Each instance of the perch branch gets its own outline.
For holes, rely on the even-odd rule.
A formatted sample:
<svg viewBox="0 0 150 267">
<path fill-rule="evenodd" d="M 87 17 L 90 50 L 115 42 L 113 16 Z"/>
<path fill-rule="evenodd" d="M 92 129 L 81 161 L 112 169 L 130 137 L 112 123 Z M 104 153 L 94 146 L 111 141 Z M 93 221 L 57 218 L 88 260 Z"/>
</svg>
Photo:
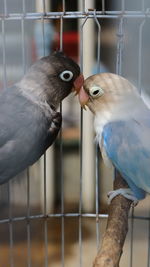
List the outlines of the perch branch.
<svg viewBox="0 0 150 267">
<path fill-rule="evenodd" d="M 102 241 L 101 247 L 94 261 L 93 267 L 119 267 L 119 263 L 124 243 L 128 229 L 128 214 L 132 201 L 125 198 L 121 195 L 117 195 L 112 201 L 109 207 L 108 218 L 106 230 Z M 116 170 L 116 174 L 114 182 L 114 190 L 116 189 L 123 188 L 127 188 L 128 186 L 119 173 Z"/>
</svg>

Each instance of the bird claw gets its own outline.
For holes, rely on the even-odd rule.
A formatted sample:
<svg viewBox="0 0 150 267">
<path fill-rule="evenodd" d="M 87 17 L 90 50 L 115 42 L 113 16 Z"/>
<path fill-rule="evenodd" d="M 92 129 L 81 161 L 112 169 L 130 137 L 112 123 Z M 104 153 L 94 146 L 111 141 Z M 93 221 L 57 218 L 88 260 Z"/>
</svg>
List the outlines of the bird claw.
<svg viewBox="0 0 150 267">
<path fill-rule="evenodd" d="M 108 195 L 108 204 L 110 204 L 113 199 L 114 198 L 118 195 L 121 195 L 130 200 L 133 202 L 132 205 L 132 206 L 136 206 L 138 204 L 138 200 L 135 196 L 133 192 L 130 188 L 119 188 L 119 189 L 108 192 L 107 197 Z"/>
<path fill-rule="evenodd" d="M 62 119 L 61 114 L 58 112 L 56 112 L 53 117 L 52 120 L 51 125 L 49 129 L 50 132 L 53 133 L 56 131 L 56 132 L 59 131 L 60 127 L 61 127 Z"/>
</svg>

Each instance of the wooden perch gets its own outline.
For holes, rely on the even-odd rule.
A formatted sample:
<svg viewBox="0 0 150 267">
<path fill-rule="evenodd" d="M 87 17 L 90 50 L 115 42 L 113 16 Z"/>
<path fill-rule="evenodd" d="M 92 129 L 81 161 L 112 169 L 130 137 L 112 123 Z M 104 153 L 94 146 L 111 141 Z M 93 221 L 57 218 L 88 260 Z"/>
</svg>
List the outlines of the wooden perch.
<svg viewBox="0 0 150 267">
<path fill-rule="evenodd" d="M 107 224 L 106 231 L 103 238 L 100 250 L 99 250 L 94 262 L 93 267 L 119 267 L 119 263 L 124 243 L 128 229 L 128 215 L 130 207 L 132 203 L 132 201 L 127 199 L 121 195 L 117 195 L 112 201 L 109 207 L 108 218 Z M 116 172 L 116 176 L 114 182 L 114 190 L 116 189 L 123 188 L 127 188 L 128 186 L 119 173 L 120 172 Z"/>
</svg>

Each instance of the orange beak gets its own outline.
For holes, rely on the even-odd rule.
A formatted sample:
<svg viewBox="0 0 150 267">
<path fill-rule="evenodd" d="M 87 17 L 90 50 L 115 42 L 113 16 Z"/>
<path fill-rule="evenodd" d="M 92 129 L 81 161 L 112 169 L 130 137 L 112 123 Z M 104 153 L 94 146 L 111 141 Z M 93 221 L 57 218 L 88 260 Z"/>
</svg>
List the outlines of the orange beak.
<svg viewBox="0 0 150 267">
<path fill-rule="evenodd" d="M 84 77 L 83 74 L 80 74 L 74 82 L 74 86 L 73 91 L 76 91 L 76 96 L 78 93 L 79 97 L 79 101 L 81 105 L 82 108 L 86 109 L 85 106 L 87 103 L 89 99 L 89 96 L 88 95 L 83 88 L 84 81 Z"/>
<path fill-rule="evenodd" d="M 76 79 L 73 84 L 74 85 L 73 90 L 74 92 L 75 90 L 77 95 L 78 94 L 80 90 L 84 83 L 84 78 L 83 74 L 80 74 Z"/>
<path fill-rule="evenodd" d="M 79 92 L 79 96 L 78 94 L 80 104 L 82 108 L 84 108 L 86 110 L 85 106 L 86 106 L 89 100 L 89 96 L 86 92 L 83 87 L 82 87 Z"/>
</svg>

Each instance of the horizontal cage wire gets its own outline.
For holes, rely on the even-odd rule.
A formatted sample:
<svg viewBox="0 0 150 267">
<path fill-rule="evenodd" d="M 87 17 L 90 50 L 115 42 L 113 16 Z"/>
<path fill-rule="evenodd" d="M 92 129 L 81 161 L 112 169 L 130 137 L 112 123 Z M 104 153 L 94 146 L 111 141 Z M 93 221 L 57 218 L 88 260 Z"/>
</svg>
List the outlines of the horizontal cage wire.
<svg viewBox="0 0 150 267">
<path fill-rule="evenodd" d="M 89 111 L 84 111 L 77 102 L 77 97 L 69 96 L 58 106 L 63 118 L 62 127 L 55 142 L 35 164 L 15 177 L 7 183 L 0 186 L 0 267 L 8 266 L 13 267 L 27 266 L 62 267 L 74 266 L 85 267 L 92 266 L 102 240 L 107 222 L 108 215 L 107 192 L 112 190 L 113 177 L 114 171 L 104 166 L 98 145 L 94 141 L 93 118 Z M 123 76 L 135 84 L 141 94 L 150 94 L 149 87 L 149 66 L 150 62 L 149 49 L 150 40 L 149 36 L 150 0 L 134 1 L 125 0 L 119 1 L 96 1 L 89 0 L 75 1 L 70 4 L 67 0 L 56 1 L 40 0 L 2 0 L 0 4 L 0 25 L 1 29 L 0 40 L 0 89 L 4 90 L 20 80 L 34 62 L 40 57 L 46 56 L 56 50 L 62 51 L 77 61 L 85 78 L 93 74 L 104 72 L 112 72 Z M 120 264 L 121 267 L 130 266 L 150 267 L 150 222 L 149 195 L 134 208 L 132 208 L 129 215 L 129 228 Z"/>
</svg>

